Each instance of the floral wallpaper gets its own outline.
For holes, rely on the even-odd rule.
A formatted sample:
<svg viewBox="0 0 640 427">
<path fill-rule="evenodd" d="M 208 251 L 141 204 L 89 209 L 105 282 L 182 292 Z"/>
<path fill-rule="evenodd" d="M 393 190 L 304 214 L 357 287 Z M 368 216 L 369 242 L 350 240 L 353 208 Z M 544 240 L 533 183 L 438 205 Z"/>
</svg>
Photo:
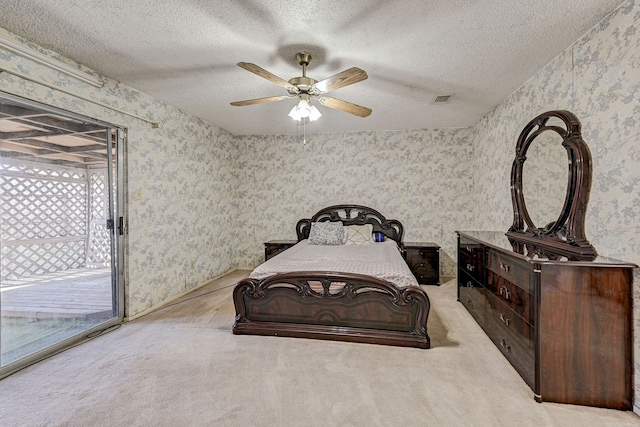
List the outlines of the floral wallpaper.
<svg viewBox="0 0 640 427">
<path fill-rule="evenodd" d="M 593 174 L 592 185 L 586 219 L 586 235 L 601 255 L 640 264 L 640 36 L 638 29 L 640 22 L 640 0 L 629 0 L 511 95 L 492 112 L 483 118 L 471 131 L 471 138 L 474 149 L 474 205 L 484 207 L 476 210 L 477 220 L 473 227 L 484 230 L 505 230 L 512 222 L 509 176 L 516 141 L 520 131 L 531 119 L 543 112 L 556 109 L 565 109 L 574 113 L 582 123 L 583 138 L 592 152 Z M 640 371 L 640 272 L 637 268 L 634 275 L 634 372 Z M 640 413 L 640 380 L 637 374 L 634 379 L 636 413 Z"/>
<path fill-rule="evenodd" d="M 468 129 L 397 131 L 344 133 L 308 135 L 306 144 L 297 136 L 235 136 L 235 144 L 239 149 L 238 173 L 245 178 L 240 181 L 239 204 L 241 246 L 234 256 L 238 266 L 253 267 L 264 260 L 263 242 L 280 239 L 296 239 L 295 224 L 300 219 L 309 217 L 325 206 L 347 203 L 360 204 L 374 208 L 390 219 L 400 220 L 405 227 L 405 242 L 433 241 L 441 246 L 441 272 L 445 275 L 455 275 L 455 229 L 467 228 L 471 225 L 472 151 Z"/>
<path fill-rule="evenodd" d="M 344 203 L 366 204 L 405 225 L 405 241 L 432 241 L 441 245 L 441 274 L 455 275 L 455 230 L 505 230 L 513 223 L 509 179 L 517 137 L 525 124 L 540 113 L 558 108 L 574 112 L 583 124 L 583 136 L 593 155 L 593 183 L 587 214 L 586 235 L 602 255 L 640 264 L 640 36 L 640 0 L 629 0 L 469 129 L 437 129 L 307 135 L 305 145 L 298 136 L 235 136 L 111 79 L 100 90 L 77 82 L 0 49 L 0 67 L 26 74 L 95 100 L 164 124 L 160 129 L 121 113 L 4 73 L 0 75 L 1 90 L 127 128 L 127 172 L 126 311 L 133 317 L 233 267 L 254 267 L 263 260 L 263 241 L 295 238 L 295 222 L 328 205 Z M 640 370 L 640 273 L 636 270 L 634 284 L 635 311 L 634 322 L 635 373 Z M 21 42 L 67 63 L 68 59 L 12 35 Z M 635 396 L 640 396 L 640 377 L 634 376 Z M 553 208 L 541 208 L 543 219 Z M 542 181 L 539 186 L 553 187 Z"/>
</svg>

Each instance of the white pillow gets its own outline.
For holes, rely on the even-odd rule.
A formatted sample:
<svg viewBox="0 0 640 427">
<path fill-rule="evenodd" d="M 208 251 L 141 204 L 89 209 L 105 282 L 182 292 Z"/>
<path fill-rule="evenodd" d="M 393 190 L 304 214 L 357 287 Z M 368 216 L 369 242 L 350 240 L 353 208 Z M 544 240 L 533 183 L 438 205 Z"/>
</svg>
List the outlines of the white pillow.
<svg viewBox="0 0 640 427">
<path fill-rule="evenodd" d="M 354 225 L 346 226 L 345 228 L 347 232 L 347 239 L 345 244 L 350 245 L 360 245 L 369 244 L 374 242 L 372 236 L 373 228 L 372 224 L 366 224 L 362 225 Z"/>
<path fill-rule="evenodd" d="M 343 243 L 345 232 L 344 227 L 342 222 L 323 222 L 312 222 L 309 235 L 309 243 L 317 245 L 342 245 Z"/>
</svg>

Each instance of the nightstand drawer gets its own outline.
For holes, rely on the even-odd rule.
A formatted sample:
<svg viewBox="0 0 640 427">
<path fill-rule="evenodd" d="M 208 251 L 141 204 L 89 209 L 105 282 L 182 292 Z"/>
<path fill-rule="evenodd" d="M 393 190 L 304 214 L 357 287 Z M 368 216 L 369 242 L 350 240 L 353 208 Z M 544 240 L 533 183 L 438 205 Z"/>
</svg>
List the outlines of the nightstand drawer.
<svg viewBox="0 0 640 427">
<path fill-rule="evenodd" d="M 405 253 L 405 259 L 410 269 L 420 284 L 431 285 L 439 285 L 439 246 L 432 243 L 404 243 Z"/>
<path fill-rule="evenodd" d="M 287 249 L 295 245 L 298 242 L 294 240 L 282 240 L 278 241 L 270 241 L 264 243 L 265 249 L 265 261 L 266 261 Z"/>
</svg>

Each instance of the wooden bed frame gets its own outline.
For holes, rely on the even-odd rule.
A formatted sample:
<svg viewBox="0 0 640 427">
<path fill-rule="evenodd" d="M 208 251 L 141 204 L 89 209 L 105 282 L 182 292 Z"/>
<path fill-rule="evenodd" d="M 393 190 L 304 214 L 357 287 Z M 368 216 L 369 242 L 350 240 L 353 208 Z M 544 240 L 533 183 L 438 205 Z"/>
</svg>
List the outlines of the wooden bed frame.
<svg viewBox="0 0 640 427">
<path fill-rule="evenodd" d="M 322 339 L 425 348 L 430 348 L 430 339 L 427 333 L 427 322 L 430 306 L 427 294 L 419 287 L 400 288 L 387 281 L 366 275 L 335 272 L 294 272 L 271 276 L 261 280 L 247 278 L 237 283 L 233 293 L 236 315 L 233 333 Z M 319 210 L 312 218 L 300 220 L 296 226 L 298 241 L 308 238 L 312 221 L 342 221 L 345 226 L 351 225 L 372 224 L 374 232 L 383 232 L 387 238 L 395 240 L 402 249 L 403 226 L 398 220 L 388 220 L 377 211 L 368 207 L 356 205 L 336 205 Z M 334 283 L 340 284 L 337 290 L 330 285 Z M 322 288 L 322 292 L 312 290 L 311 283 L 316 290 Z"/>
</svg>

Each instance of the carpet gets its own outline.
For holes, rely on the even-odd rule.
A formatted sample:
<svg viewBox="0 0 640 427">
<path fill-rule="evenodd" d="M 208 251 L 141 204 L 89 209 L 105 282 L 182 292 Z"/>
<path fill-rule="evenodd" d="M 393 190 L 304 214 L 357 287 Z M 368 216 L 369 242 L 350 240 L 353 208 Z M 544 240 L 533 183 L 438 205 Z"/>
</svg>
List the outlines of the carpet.
<svg viewBox="0 0 640 427">
<path fill-rule="evenodd" d="M 123 325 L 119 328 L 47 359 L 0 381 L 0 424 L 5 427 L 24 426 L 287 426 L 592 426 L 640 426 L 640 418 L 631 412 L 549 403 L 535 403 L 533 393 L 456 299 L 455 279 L 446 281 L 440 286 L 424 287 L 432 302 L 428 326 L 433 348 L 427 350 L 376 345 L 278 337 L 236 336 L 231 333 L 234 311 L 231 293 L 234 282 L 248 275 L 248 271 L 235 271 L 165 307 Z"/>
</svg>

